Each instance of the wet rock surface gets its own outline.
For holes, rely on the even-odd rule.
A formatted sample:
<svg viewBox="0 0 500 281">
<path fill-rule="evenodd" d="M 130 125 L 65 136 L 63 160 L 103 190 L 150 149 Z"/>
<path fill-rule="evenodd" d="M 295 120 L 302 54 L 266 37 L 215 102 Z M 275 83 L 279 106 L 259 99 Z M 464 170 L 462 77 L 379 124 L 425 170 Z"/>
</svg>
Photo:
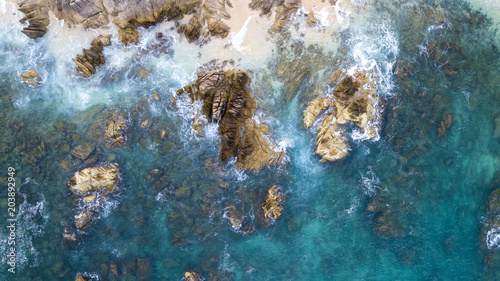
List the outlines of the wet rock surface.
<svg viewBox="0 0 500 281">
<path fill-rule="evenodd" d="M 40 77 L 37 71 L 33 69 L 31 69 L 24 73 L 22 75 L 22 81 L 27 84 L 32 86 L 36 86 L 40 84 L 39 79 L 40 81 Z"/>
<path fill-rule="evenodd" d="M 236 157 L 236 166 L 241 170 L 259 171 L 266 166 L 274 166 L 282 164 L 284 160 L 285 152 L 277 149 L 263 135 L 267 134 L 267 128 L 257 123 L 252 117 L 257 107 L 257 103 L 253 95 L 246 88 L 251 80 L 245 71 L 221 70 L 211 72 L 200 71 L 196 83 L 178 90 L 177 94 L 189 93 L 192 102 L 200 99 L 203 103 L 201 113 L 210 122 L 218 123 L 219 127 L 218 131 L 221 138 L 220 159 L 227 162 L 230 158 Z M 202 121 L 196 117 L 193 121 L 193 127 L 196 131 L 201 132 Z"/>
<path fill-rule="evenodd" d="M 363 129 L 368 138 L 377 138 L 379 129 L 375 123 L 376 115 L 375 107 L 378 107 L 378 98 L 373 84 L 364 72 L 357 72 L 352 76 L 348 76 L 343 79 L 334 91 L 331 97 L 315 100 L 310 103 L 304 112 L 303 122 L 306 129 L 312 126 L 316 119 L 324 112 L 328 110 L 329 114 L 325 115 L 318 129 L 316 145 L 317 145 L 316 153 L 322 157 L 321 162 L 330 161 L 336 161 L 345 158 L 349 153 L 349 143 L 339 125 L 345 124 L 349 122 L 356 122 L 359 128 Z"/>
<path fill-rule="evenodd" d="M 72 60 L 76 63 L 78 73 L 84 77 L 87 78 L 96 72 L 96 67 L 100 65 L 105 63 L 105 59 L 102 53 L 103 47 L 111 45 L 111 40 L 110 42 L 111 35 L 105 35 L 107 36 L 100 35 L 92 41 L 90 49 L 83 49 L 83 55 L 77 55 L 77 58 Z"/>
<path fill-rule="evenodd" d="M 44 1 L 30 0 L 24 0 L 19 2 L 19 10 L 26 15 L 21 21 L 23 23 L 28 20 L 29 26 L 24 28 L 21 32 L 27 36 L 32 39 L 36 39 L 42 37 L 47 31 L 47 27 L 50 23 L 49 16 L 49 6 Z"/>
<path fill-rule="evenodd" d="M 282 214 L 283 208 L 284 196 L 282 187 L 278 185 L 273 185 L 268 191 L 266 202 L 262 203 L 263 216 L 264 224 L 268 225 L 274 222 L 280 218 Z"/>
</svg>

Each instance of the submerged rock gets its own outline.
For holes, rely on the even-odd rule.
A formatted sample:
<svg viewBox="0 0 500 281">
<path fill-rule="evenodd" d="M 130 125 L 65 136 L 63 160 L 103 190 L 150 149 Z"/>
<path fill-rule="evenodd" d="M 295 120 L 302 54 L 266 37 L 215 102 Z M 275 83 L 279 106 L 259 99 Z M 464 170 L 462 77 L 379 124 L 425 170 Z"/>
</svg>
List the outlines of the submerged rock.
<svg viewBox="0 0 500 281">
<path fill-rule="evenodd" d="M 105 135 L 107 142 L 108 146 L 113 147 L 121 146 L 125 145 L 127 140 L 126 137 L 126 133 L 128 130 L 128 121 L 124 115 L 125 114 L 113 114 L 105 131 Z"/>
<path fill-rule="evenodd" d="M 310 103 L 304 112 L 304 126 L 306 129 L 312 126 L 317 118 L 325 111 L 329 109 L 332 113 L 324 117 L 318 128 L 316 153 L 322 157 L 321 162 L 328 161 L 336 161 L 346 157 L 350 148 L 348 141 L 343 132 L 338 125 L 354 122 L 360 127 L 369 138 L 374 138 L 378 136 L 378 129 L 374 125 L 376 116 L 375 108 L 378 103 L 378 98 L 371 82 L 365 73 L 359 72 L 343 79 L 330 97 L 314 100 Z"/>
<path fill-rule="evenodd" d="M 104 194 L 115 192 L 119 189 L 120 179 L 120 172 L 118 168 L 118 164 L 114 163 L 115 164 L 107 164 L 83 169 L 82 171 L 76 173 L 73 177 L 68 183 L 71 191 L 77 195 L 84 194 L 91 192 L 98 191 Z"/>
<path fill-rule="evenodd" d="M 82 143 L 71 150 L 71 154 L 74 156 L 83 160 L 87 159 L 91 153 L 95 150 L 95 145 L 91 143 Z"/>
<path fill-rule="evenodd" d="M 105 35 L 107 36 L 100 35 L 92 41 L 90 49 L 83 49 L 83 55 L 77 55 L 77 58 L 72 60 L 77 64 L 77 69 L 79 74 L 87 78 L 96 72 L 96 67 L 100 65 L 105 63 L 105 59 L 102 53 L 103 48 L 101 47 L 111 45 L 111 40 L 110 42 L 111 35 Z"/>
<path fill-rule="evenodd" d="M 201 100 L 203 104 L 200 114 L 203 114 L 208 121 L 218 123 L 219 127 L 218 131 L 221 138 L 220 159 L 227 162 L 231 157 L 236 157 L 236 167 L 241 170 L 247 169 L 256 172 L 267 166 L 274 166 L 282 164 L 284 160 L 285 152 L 277 149 L 263 134 L 267 133 L 267 127 L 259 125 L 252 117 L 257 107 L 257 103 L 253 95 L 246 89 L 250 79 L 247 73 L 242 71 L 216 69 L 212 72 L 199 71 L 196 83 L 178 90 L 178 94 L 188 92 L 192 102 Z M 199 118 L 194 118 L 193 126 L 199 133 L 204 122 Z"/>
<path fill-rule="evenodd" d="M 273 222 L 281 217 L 281 213 L 283 210 L 282 204 L 284 201 L 284 197 L 282 188 L 278 185 L 273 185 L 268 191 L 268 195 L 266 201 L 262 203 L 262 207 L 264 215 L 264 223 L 267 225 Z"/>
<path fill-rule="evenodd" d="M 40 77 L 37 71 L 33 69 L 31 69 L 24 73 L 22 75 L 22 81 L 27 84 L 32 86 L 36 86 L 40 84 L 39 79 L 40 81 Z"/>
</svg>

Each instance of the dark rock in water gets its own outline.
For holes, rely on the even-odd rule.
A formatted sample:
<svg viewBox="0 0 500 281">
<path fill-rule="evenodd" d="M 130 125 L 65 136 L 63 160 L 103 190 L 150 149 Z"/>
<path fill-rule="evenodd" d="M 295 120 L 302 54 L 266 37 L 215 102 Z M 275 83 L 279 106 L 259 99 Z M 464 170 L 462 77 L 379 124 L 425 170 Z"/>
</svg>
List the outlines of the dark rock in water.
<svg viewBox="0 0 500 281">
<path fill-rule="evenodd" d="M 78 242 L 78 239 L 76 234 L 75 231 L 67 227 L 64 227 L 63 231 L 63 235 L 64 239 L 65 239 L 70 242 L 74 243 Z"/>
<path fill-rule="evenodd" d="M 204 280 L 199 274 L 193 271 L 188 271 L 184 273 L 184 279 L 187 281 L 200 281 Z"/>
<path fill-rule="evenodd" d="M 151 272 L 151 262 L 149 258 L 138 258 L 136 259 L 137 271 L 137 276 L 138 280 L 150 280 Z"/>
<path fill-rule="evenodd" d="M 442 137 L 443 135 L 447 133 L 447 132 L 451 126 L 453 121 L 453 115 L 450 113 L 446 115 L 440 123 L 440 125 L 437 132 L 438 137 Z"/>
<path fill-rule="evenodd" d="M 175 197 L 180 198 L 186 198 L 190 196 L 191 194 L 191 190 L 189 188 L 185 187 L 180 187 L 175 190 Z"/>
<path fill-rule="evenodd" d="M 71 154 L 74 156 L 83 160 L 87 159 L 91 153 L 95 150 L 95 145 L 91 143 L 82 143 L 71 150 Z"/>
<path fill-rule="evenodd" d="M 50 24 L 49 15 L 49 8 L 48 4 L 44 1 L 32 0 L 24 0 L 19 3 L 19 10 L 26 15 L 21 21 L 23 23 L 27 20 L 30 26 L 23 28 L 22 32 L 27 36 L 32 39 L 36 39 L 42 37 L 47 31 L 46 27 Z"/>
<path fill-rule="evenodd" d="M 247 73 L 243 71 L 225 70 L 219 70 L 215 67 L 215 71 L 211 72 L 199 71 L 196 83 L 178 90 L 177 94 L 181 95 L 185 92 L 188 92 L 192 102 L 199 100 L 203 100 L 203 106 L 201 112 L 210 122 L 215 122 L 219 124 L 219 133 L 221 140 L 220 159 L 227 162 L 231 157 L 236 157 L 236 167 L 241 170 L 247 169 L 256 172 L 267 166 L 281 165 L 284 161 L 285 152 L 279 150 L 261 135 L 268 133 L 267 127 L 258 125 L 252 118 L 257 106 L 254 96 L 246 89 L 250 79 Z M 203 122 L 199 117 L 194 117 L 193 122 L 193 128 L 200 133 Z"/>
<path fill-rule="evenodd" d="M 77 58 L 72 60 L 77 64 L 77 69 L 80 74 L 85 77 L 89 77 L 96 72 L 96 67 L 106 62 L 102 53 L 103 48 L 101 47 L 111 45 L 111 40 L 110 42 L 111 35 L 105 35 L 107 36 L 100 35 L 92 41 L 90 49 L 83 49 L 83 55 L 77 55 Z"/>
<path fill-rule="evenodd" d="M 228 218 L 231 222 L 232 226 L 234 229 L 238 229 L 242 226 L 243 220 L 243 214 L 233 205 L 229 205 L 231 206 L 226 207 L 224 212 L 224 216 Z"/>
<path fill-rule="evenodd" d="M 488 211 L 492 212 L 496 212 L 500 211 L 500 188 L 496 189 L 488 195 Z"/>
</svg>

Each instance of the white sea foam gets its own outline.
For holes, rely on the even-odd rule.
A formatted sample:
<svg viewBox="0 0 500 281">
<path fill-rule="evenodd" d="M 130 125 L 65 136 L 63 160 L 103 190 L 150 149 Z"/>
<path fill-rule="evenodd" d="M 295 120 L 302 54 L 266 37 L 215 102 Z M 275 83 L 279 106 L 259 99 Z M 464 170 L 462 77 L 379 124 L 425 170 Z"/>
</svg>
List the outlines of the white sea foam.
<svg viewBox="0 0 500 281">
<path fill-rule="evenodd" d="M 486 238 L 486 242 L 488 249 L 494 250 L 492 249 L 498 249 L 500 246 L 500 228 L 498 227 L 497 227 L 490 229 L 487 233 Z"/>
<path fill-rule="evenodd" d="M 376 191 L 380 186 L 380 180 L 373 171 L 371 166 L 369 169 L 365 174 L 361 174 L 361 185 L 363 192 L 364 193 L 368 195 L 373 196 L 376 192 Z"/>
</svg>

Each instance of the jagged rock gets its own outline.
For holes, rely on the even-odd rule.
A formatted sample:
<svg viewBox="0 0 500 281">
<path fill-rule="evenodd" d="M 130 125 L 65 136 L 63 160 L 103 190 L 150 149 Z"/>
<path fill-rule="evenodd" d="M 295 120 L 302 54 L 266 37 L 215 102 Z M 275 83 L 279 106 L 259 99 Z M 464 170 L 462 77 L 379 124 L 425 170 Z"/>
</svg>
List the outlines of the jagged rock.
<svg viewBox="0 0 500 281">
<path fill-rule="evenodd" d="M 40 84 L 39 79 L 40 81 L 40 77 L 37 71 L 33 69 L 31 69 L 24 73 L 22 75 L 22 81 L 27 84 L 32 86 L 36 86 Z"/>
<path fill-rule="evenodd" d="M 82 143 L 71 150 L 71 154 L 74 156 L 83 160 L 87 159 L 91 153 L 95 150 L 95 145 L 91 143 Z"/>
<path fill-rule="evenodd" d="M 19 3 L 19 11 L 25 14 L 25 18 L 21 19 L 21 23 L 23 23 L 27 20 L 30 26 L 23 28 L 22 32 L 27 36 L 32 39 L 36 39 L 42 37 L 47 31 L 46 27 L 50 24 L 49 15 L 49 7 L 47 3 L 43 1 L 33 0 L 24 0 Z"/>
<path fill-rule="evenodd" d="M 279 32 L 283 30 L 284 27 L 289 20 L 291 15 L 296 12 L 301 5 L 301 0 L 285 0 L 277 7 L 275 11 L 276 13 L 275 17 L 275 21 L 272 25 L 270 29 L 275 32 Z"/>
<path fill-rule="evenodd" d="M 321 115 L 324 111 L 330 107 L 330 101 L 327 97 L 323 99 L 313 100 L 308 106 L 304 112 L 304 127 L 307 129 L 311 127 L 319 115 Z"/>
<path fill-rule="evenodd" d="M 107 141 L 107 145 L 112 147 L 121 146 L 125 145 L 126 141 L 126 133 L 128 130 L 128 122 L 123 114 L 113 114 L 105 132 L 105 136 Z"/>
<path fill-rule="evenodd" d="M 188 92 L 192 102 L 199 100 L 203 101 L 201 112 L 209 122 L 215 122 L 219 124 L 219 133 L 221 140 L 220 159 L 226 161 L 233 157 L 237 157 L 236 166 L 241 170 L 245 169 L 257 171 L 266 166 L 280 165 L 284 159 L 285 152 L 276 150 L 267 139 L 262 136 L 267 132 L 267 127 L 259 126 L 252 118 L 253 114 L 257 107 L 257 103 L 254 97 L 246 88 L 250 80 L 247 73 L 243 71 L 225 70 L 217 70 L 212 72 L 199 71 L 196 83 L 178 90 L 177 94 Z M 200 131 L 203 123 L 200 118 L 195 117 L 192 124 L 196 131 Z"/>
<path fill-rule="evenodd" d="M 346 138 L 337 125 L 333 121 L 333 115 L 328 115 L 327 117 L 326 115 L 318 128 L 319 130 L 317 137 L 316 143 L 317 145 L 316 154 L 320 155 L 322 158 L 319 162 L 333 161 L 337 161 L 346 157 L 349 155 L 350 146 Z"/>
<path fill-rule="evenodd" d="M 186 281 L 200 281 L 204 280 L 198 273 L 190 271 L 192 272 L 189 272 L 189 271 L 184 273 L 184 277 Z"/>
<path fill-rule="evenodd" d="M 268 191 L 268 195 L 266 201 L 262 203 L 262 207 L 264 214 L 264 221 L 267 226 L 269 224 L 280 218 L 283 209 L 282 204 L 284 201 L 284 197 L 282 188 L 278 185 L 273 185 Z"/>
<path fill-rule="evenodd" d="M 378 103 L 378 98 L 371 82 L 365 73 L 359 72 L 351 76 L 344 78 L 333 93 L 333 97 L 314 100 L 310 103 L 304 112 L 304 127 L 308 129 L 325 110 L 330 109 L 333 113 L 324 117 L 318 129 L 316 153 L 322 156 L 321 162 L 328 161 L 336 161 L 348 156 L 349 146 L 347 139 L 338 125 L 345 124 L 352 121 L 357 123 L 358 127 L 362 128 L 369 138 L 374 138 L 378 136 L 377 130 L 374 126 L 375 116 L 375 107 Z M 331 102 L 332 98 L 334 102 Z"/>
<path fill-rule="evenodd" d="M 222 19 L 229 19 L 230 15 L 226 11 L 226 6 L 230 6 L 230 2 L 226 0 L 206 0 L 187 23 L 182 25 L 177 29 L 179 33 L 181 33 L 185 35 L 189 42 L 199 41 L 204 36 L 206 41 L 209 36 L 214 36 L 224 38 L 229 34 L 230 27 L 223 22 Z"/>
<path fill-rule="evenodd" d="M 243 214 L 233 205 L 226 207 L 224 212 L 224 216 L 228 218 L 231 222 L 233 228 L 238 229 L 242 226 L 243 220 Z"/>
<path fill-rule="evenodd" d="M 115 164 L 107 164 L 83 169 L 82 171 L 76 173 L 73 177 L 68 183 L 71 191 L 77 195 L 84 194 L 91 192 L 98 191 L 104 194 L 111 193 L 117 191 L 120 187 L 120 172 L 118 168 L 118 164 L 114 163 Z"/>
<path fill-rule="evenodd" d="M 111 40 L 110 42 L 111 35 L 105 35 L 107 36 L 100 35 L 92 41 L 90 49 L 83 49 L 83 55 L 77 55 L 77 58 L 72 60 L 77 64 L 77 69 L 78 73 L 87 78 L 96 72 L 96 67 L 106 62 L 102 53 L 103 48 L 101 47 L 111 45 Z"/>
<path fill-rule="evenodd" d="M 94 213 L 95 212 L 82 210 L 82 211 L 77 212 L 74 217 L 75 221 L 75 225 L 78 230 L 81 231 L 86 231 L 94 222 L 96 218 L 96 214 Z"/>
<path fill-rule="evenodd" d="M 118 30 L 118 33 L 120 41 L 125 45 L 127 45 L 130 43 L 134 44 L 138 44 L 139 42 L 139 33 L 136 28 L 132 27 L 129 26 Z"/>
<path fill-rule="evenodd" d="M 316 25 L 316 20 L 314 16 L 314 12 L 312 10 L 311 13 L 310 11 L 308 15 L 307 22 L 308 26 L 310 26 L 311 27 Z"/>
<path fill-rule="evenodd" d="M 256 121 L 252 119 L 250 126 L 246 132 L 240 147 L 236 160 L 236 167 L 241 170 L 245 169 L 256 172 L 267 166 L 277 166 L 284 162 L 285 152 L 274 147 L 272 145 L 265 136 L 267 127 L 257 125 Z"/>
<path fill-rule="evenodd" d="M 71 229 L 67 227 L 64 227 L 63 232 L 63 237 L 68 241 L 73 242 L 73 243 L 78 241 L 78 239 L 75 232 Z"/>
</svg>

